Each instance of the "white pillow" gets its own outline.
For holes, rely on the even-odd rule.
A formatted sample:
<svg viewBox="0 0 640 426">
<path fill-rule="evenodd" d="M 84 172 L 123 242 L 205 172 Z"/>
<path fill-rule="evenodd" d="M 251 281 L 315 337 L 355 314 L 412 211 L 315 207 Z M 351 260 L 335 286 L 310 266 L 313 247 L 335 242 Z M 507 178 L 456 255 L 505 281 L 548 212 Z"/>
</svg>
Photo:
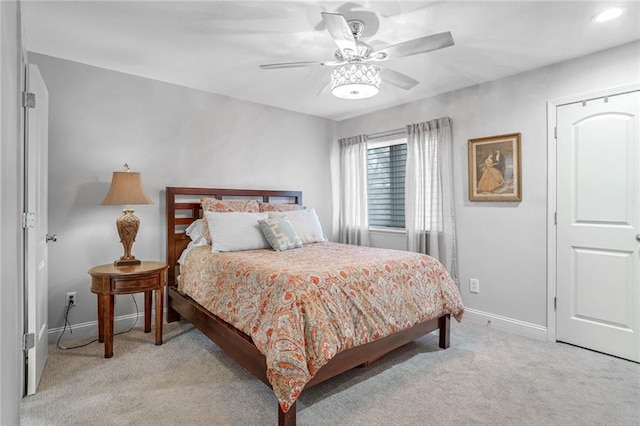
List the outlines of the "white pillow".
<svg viewBox="0 0 640 426">
<path fill-rule="evenodd" d="M 284 212 L 269 212 L 269 218 L 277 218 L 286 217 L 292 225 L 296 233 L 302 241 L 303 244 L 306 244 L 320 242 L 326 242 L 327 240 L 322 230 L 317 214 L 313 208 L 307 208 L 307 209 Z"/>
<path fill-rule="evenodd" d="M 212 212 L 206 211 L 204 213 L 207 220 L 212 243 L 212 251 L 216 252 L 239 251 L 266 248 L 271 248 L 268 242 L 265 238 L 257 222 L 268 217 L 268 213 L 228 212 Z"/>
<path fill-rule="evenodd" d="M 195 247 L 205 245 L 209 245 L 204 236 L 202 232 L 203 223 L 202 219 L 197 219 L 190 224 L 185 230 L 185 234 L 190 237 L 191 240 L 185 249 L 181 254 L 177 262 L 181 265 L 183 265 L 186 259 L 186 255 Z"/>
<path fill-rule="evenodd" d="M 185 231 L 185 234 L 191 238 L 192 242 L 194 242 L 196 246 L 203 245 L 202 243 L 207 244 L 202 231 L 203 223 L 202 219 L 197 219 L 188 226 Z"/>
</svg>

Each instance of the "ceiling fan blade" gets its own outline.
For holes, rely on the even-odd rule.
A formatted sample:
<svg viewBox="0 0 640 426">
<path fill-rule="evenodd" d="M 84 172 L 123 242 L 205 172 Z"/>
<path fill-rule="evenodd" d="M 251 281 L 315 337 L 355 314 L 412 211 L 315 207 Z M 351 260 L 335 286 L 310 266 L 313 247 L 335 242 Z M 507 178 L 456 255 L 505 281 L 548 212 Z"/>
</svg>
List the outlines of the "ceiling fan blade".
<svg viewBox="0 0 640 426">
<path fill-rule="evenodd" d="M 278 69 L 287 68 L 304 67 L 320 65 L 325 65 L 324 63 L 315 61 L 303 61 L 301 62 L 296 62 L 282 63 L 270 64 L 260 65 L 260 69 Z"/>
<path fill-rule="evenodd" d="M 322 16 L 327 30 L 336 44 L 342 52 L 349 50 L 353 53 L 357 52 L 356 43 L 352 31 L 343 15 L 334 13 L 322 12 Z"/>
<path fill-rule="evenodd" d="M 390 57 L 396 58 L 419 54 L 428 52 L 451 46 L 455 44 L 450 32 L 444 32 L 411 40 L 394 45 L 381 49 L 377 52 L 372 53 L 371 56 L 374 56 L 378 53 L 386 53 Z"/>
<path fill-rule="evenodd" d="M 389 83 L 402 89 L 409 90 L 418 84 L 419 82 L 405 74 L 386 68 L 380 68 L 381 78 L 383 82 Z"/>
</svg>

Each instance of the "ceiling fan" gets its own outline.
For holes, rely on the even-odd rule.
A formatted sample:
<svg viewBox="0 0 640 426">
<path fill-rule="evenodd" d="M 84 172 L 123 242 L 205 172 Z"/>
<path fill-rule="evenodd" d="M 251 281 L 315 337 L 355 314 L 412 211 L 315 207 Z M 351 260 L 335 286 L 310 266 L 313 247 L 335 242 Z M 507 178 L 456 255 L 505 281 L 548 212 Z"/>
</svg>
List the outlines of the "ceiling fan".
<svg viewBox="0 0 640 426">
<path fill-rule="evenodd" d="M 347 20 L 343 15 L 336 13 L 322 12 L 322 17 L 327 30 L 338 47 L 335 53 L 335 60 L 321 62 L 313 61 L 294 62 L 260 65 L 260 69 L 273 69 L 315 66 L 323 66 L 334 67 L 331 72 L 330 81 L 332 94 L 338 97 L 348 99 L 360 99 L 370 97 L 378 93 L 381 80 L 385 82 L 406 90 L 412 88 L 420 82 L 405 74 L 387 68 L 383 68 L 370 62 L 377 62 L 429 52 L 454 45 L 454 41 L 450 32 L 444 32 L 407 41 L 375 50 L 370 46 L 359 39 L 364 29 L 364 22 L 360 20 Z"/>
</svg>

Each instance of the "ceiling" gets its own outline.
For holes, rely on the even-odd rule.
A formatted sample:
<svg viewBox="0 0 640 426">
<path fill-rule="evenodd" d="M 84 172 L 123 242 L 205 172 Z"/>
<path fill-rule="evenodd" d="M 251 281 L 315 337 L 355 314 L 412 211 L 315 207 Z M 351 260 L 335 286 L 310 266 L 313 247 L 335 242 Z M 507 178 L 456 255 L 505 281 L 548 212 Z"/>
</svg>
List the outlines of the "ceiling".
<svg viewBox="0 0 640 426">
<path fill-rule="evenodd" d="M 44 1 L 22 0 L 26 48 L 30 51 L 198 89 L 235 98 L 336 120 L 341 120 L 504 77 L 623 44 L 640 39 L 640 3 L 636 1 L 366 1 L 342 2 L 294 1 Z M 281 62 L 333 60 L 336 46 L 325 29 L 321 16 L 322 11 L 342 13 L 347 19 L 356 18 L 366 22 L 362 40 L 376 48 L 446 31 L 452 32 L 455 45 L 441 50 L 385 61 L 383 66 L 406 74 L 421 82 L 408 92 L 383 81 L 378 96 L 357 101 L 335 98 L 325 86 L 329 79 L 330 67 L 314 67 L 261 70 L 258 65 Z M 615 4 L 625 6 L 628 12 L 617 20 L 599 24 L 592 22 L 593 15 Z"/>
</svg>

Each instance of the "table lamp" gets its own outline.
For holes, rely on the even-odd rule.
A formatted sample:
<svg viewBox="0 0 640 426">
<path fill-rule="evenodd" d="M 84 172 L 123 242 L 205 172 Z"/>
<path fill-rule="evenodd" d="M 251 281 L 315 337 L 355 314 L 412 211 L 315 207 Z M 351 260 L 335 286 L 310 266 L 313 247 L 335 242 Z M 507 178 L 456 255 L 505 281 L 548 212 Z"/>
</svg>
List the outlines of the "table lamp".
<svg viewBox="0 0 640 426">
<path fill-rule="evenodd" d="M 141 174 L 137 172 L 131 172 L 129 168 L 128 164 L 124 164 L 124 171 L 120 172 L 113 172 L 111 185 L 107 194 L 101 205 L 122 205 L 126 206 L 123 210 L 123 215 L 116 220 L 117 231 L 124 249 L 124 255 L 118 260 L 114 261 L 114 266 L 131 265 L 139 264 L 142 262 L 130 253 L 139 228 L 140 222 L 139 218 L 133 214 L 135 210 L 128 208 L 129 205 L 144 204 L 153 204 L 151 199 L 146 194 L 142 186 Z"/>
</svg>

